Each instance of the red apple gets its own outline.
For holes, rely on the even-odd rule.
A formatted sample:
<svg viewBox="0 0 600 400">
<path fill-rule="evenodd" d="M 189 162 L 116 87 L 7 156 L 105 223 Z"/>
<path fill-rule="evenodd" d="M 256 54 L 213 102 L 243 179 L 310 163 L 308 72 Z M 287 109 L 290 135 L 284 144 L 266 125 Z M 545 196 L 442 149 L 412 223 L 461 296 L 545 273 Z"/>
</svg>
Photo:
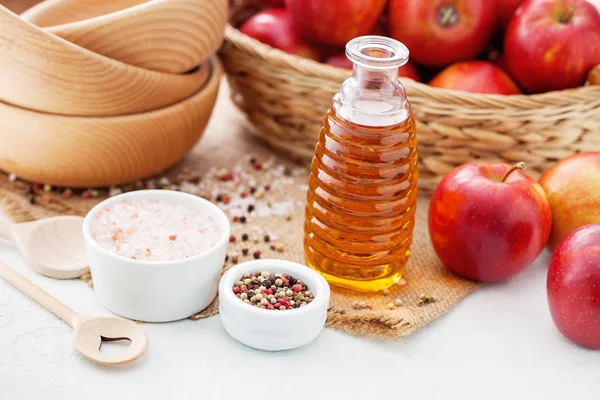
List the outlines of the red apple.
<svg viewBox="0 0 600 400">
<path fill-rule="evenodd" d="M 352 69 L 353 65 L 351 61 L 346 57 L 345 53 L 340 53 L 330 57 L 326 59 L 325 63 L 331 65 L 341 68 Z M 399 68 L 398 75 L 400 77 L 406 77 L 417 81 L 421 81 L 420 75 L 416 67 L 412 63 L 408 62 L 406 64 Z"/>
<path fill-rule="evenodd" d="M 325 60 L 325 63 L 339 68 L 349 69 L 353 69 L 353 64 L 347 57 L 345 53 L 340 53 L 331 56 Z"/>
<path fill-rule="evenodd" d="M 560 90 L 580 86 L 585 83 L 587 74 L 595 65 L 600 64 L 600 14 L 597 9 L 585 0 L 527 0 L 517 11 L 506 31 L 504 48 L 508 70 L 522 88 L 531 94 L 555 90 Z"/>
<path fill-rule="evenodd" d="M 389 26 L 392 37 L 402 42 L 409 48 L 411 56 L 416 63 L 434 67 L 445 66 L 455 62 L 475 58 L 488 46 L 497 22 L 494 4 L 491 0 L 391 0 L 389 7 Z"/>
<path fill-rule="evenodd" d="M 549 204 L 540 185 L 520 170 L 503 163 L 469 163 L 456 168 L 445 177 L 433 193 L 429 210 L 429 233 L 435 250 L 445 267 L 456 274 L 469 279 L 487 282 L 503 280 L 516 274 L 531 264 L 544 248 L 550 232 L 551 218 Z"/>
<path fill-rule="evenodd" d="M 241 32 L 266 44 L 284 51 L 288 53 L 316 60 L 321 60 L 320 52 L 313 46 L 299 37 L 295 29 L 289 14 L 283 9 L 270 9 L 258 13 L 253 16 L 242 25 L 240 29 Z"/>
<path fill-rule="evenodd" d="M 525 0 L 496 0 L 496 8 L 498 16 L 499 22 L 500 28 L 505 29 L 514 15 L 517 9 Z"/>
<path fill-rule="evenodd" d="M 287 9 L 292 16 L 300 34 L 310 40 L 343 47 L 350 39 L 368 34 L 376 25 L 383 11 L 387 0 L 285 0 Z"/>
<path fill-rule="evenodd" d="M 267 7 L 279 8 L 283 8 L 285 5 L 285 1 L 283 0 L 260 0 L 260 4 Z"/>
<path fill-rule="evenodd" d="M 563 238 L 578 228 L 590 224 L 600 223 L 600 152 L 588 152 L 577 154 L 562 160 L 544 172 L 539 182 L 546 193 L 551 207 L 553 220 L 549 248 L 554 249 Z"/>
<path fill-rule="evenodd" d="M 600 349 L 600 225 L 596 224 L 582 227 L 568 235 L 558 246 L 552 256 L 547 279 L 547 294 L 549 308 L 554 322 L 559 331 L 568 338 L 579 345 L 592 349 Z"/>
<path fill-rule="evenodd" d="M 452 65 L 448 67 L 441 72 L 430 81 L 429 85 L 434 87 L 464 91 L 474 93 L 496 94 L 509 95 L 518 94 L 522 93 L 509 76 L 500 68 L 491 62 L 483 61 L 464 61 Z"/>
</svg>

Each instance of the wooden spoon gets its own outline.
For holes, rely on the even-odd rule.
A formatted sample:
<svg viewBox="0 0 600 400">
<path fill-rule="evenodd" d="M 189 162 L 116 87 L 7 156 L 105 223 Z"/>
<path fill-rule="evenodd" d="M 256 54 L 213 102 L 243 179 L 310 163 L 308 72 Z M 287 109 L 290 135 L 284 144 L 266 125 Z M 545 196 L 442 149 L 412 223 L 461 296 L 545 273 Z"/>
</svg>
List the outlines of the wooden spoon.
<svg viewBox="0 0 600 400">
<path fill-rule="evenodd" d="M 59 216 L 24 223 L 16 224 L 0 220 L 0 236 L 13 242 L 22 255 L 28 260 L 32 269 L 41 274 L 56 279 L 66 279 L 77 278 L 84 274 L 89 273 L 89 269 L 85 249 L 85 243 L 82 231 L 83 218 L 76 216 Z"/>
<path fill-rule="evenodd" d="M 24 293 L 73 327 L 75 331 L 74 341 L 76 349 L 86 358 L 101 364 L 110 365 L 121 365 L 135 360 L 145 353 L 148 345 L 148 339 L 144 330 L 134 322 L 120 318 L 112 317 L 87 317 L 81 316 L 33 283 L 6 265 L 0 262 L 0 276 Z M 106 354 L 99 352 L 103 342 L 119 341 L 126 340 L 130 341 L 130 345 L 119 353 L 113 354 Z"/>
<path fill-rule="evenodd" d="M 45 0 L 24 13 L 20 16 L 54 34 L 91 51 L 128 64 L 153 70 L 172 73 L 181 73 L 189 70 L 207 60 L 221 45 L 227 20 L 228 0 L 111 0 Z"/>
<path fill-rule="evenodd" d="M 114 60 L 78 46 L 24 20 L 4 7 L 0 5 L 0 101 L 27 109 L 53 114 L 80 116 L 114 116 L 139 113 L 154 110 L 180 102 L 198 92 L 209 76 L 203 67 L 190 74 L 169 74 L 136 67 Z M 43 130 L 44 126 L 36 129 Z"/>
</svg>

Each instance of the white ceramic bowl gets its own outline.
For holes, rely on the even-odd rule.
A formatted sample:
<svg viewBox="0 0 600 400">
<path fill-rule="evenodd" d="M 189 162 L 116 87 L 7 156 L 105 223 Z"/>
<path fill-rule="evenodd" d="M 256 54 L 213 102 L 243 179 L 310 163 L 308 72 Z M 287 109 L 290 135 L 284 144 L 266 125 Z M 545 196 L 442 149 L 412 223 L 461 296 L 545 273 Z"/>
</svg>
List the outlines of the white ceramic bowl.
<svg viewBox="0 0 600 400">
<path fill-rule="evenodd" d="M 83 230 L 90 269 L 97 297 L 104 306 L 114 313 L 127 318 L 150 322 L 163 322 L 183 319 L 206 308 L 214 299 L 216 295 L 220 276 L 223 266 L 230 234 L 230 224 L 226 216 L 217 206 L 206 200 L 193 195 L 175 191 L 161 190 L 142 190 L 122 194 L 108 199 L 100 203 L 86 215 L 83 225 Z M 204 252 L 190 258 L 172 261 L 144 261 L 131 259 L 117 255 L 101 247 L 92 236 L 90 230 L 93 217 L 98 210 L 124 200 L 145 198 L 156 201 L 163 200 L 173 204 L 179 204 L 191 210 L 210 215 L 222 233 L 216 245 Z"/>
<path fill-rule="evenodd" d="M 224 274 L 219 285 L 219 310 L 222 323 L 225 329 L 233 338 L 250 347 L 261 350 L 272 351 L 286 350 L 299 347 L 309 343 L 317 337 L 323 329 L 326 319 L 330 296 L 330 287 L 324 278 L 313 270 L 304 265 L 288 261 L 272 259 L 265 259 L 246 262 L 233 267 Z M 265 271 L 272 273 L 285 273 L 303 281 L 314 295 L 314 301 L 301 308 L 283 311 L 267 310 L 254 307 L 245 303 L 235 296 L 232 290 L 235 282 L 241 278 L 244 273 L 260 272 Z"/>
</svg>

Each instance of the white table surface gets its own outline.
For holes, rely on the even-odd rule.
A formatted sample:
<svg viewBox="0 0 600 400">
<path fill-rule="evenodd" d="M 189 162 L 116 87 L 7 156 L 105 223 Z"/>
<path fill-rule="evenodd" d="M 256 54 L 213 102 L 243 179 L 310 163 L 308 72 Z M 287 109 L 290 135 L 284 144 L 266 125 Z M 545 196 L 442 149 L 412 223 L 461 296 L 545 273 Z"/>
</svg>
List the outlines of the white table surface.
<svg viewBox="0 0 600 400">
<path fill-rule="evenodd" d="M 388 341 L 359 338 L 328 329 L 314 342 L 297 350 L 275 353 L 254 351 L 232 340 L 223 329 L 217 316 L 205 320 L 143 325 L 151 339 L 148 352 L 139 360 L 127 366 L 114 368 L 95 365 L 81 358 L 72 346 L 71 329 L 64 323 L 0 279 L 0 400 L 48 399 L 262 399 L 266 390 L 275 390 L 274 398 L 283 400 L 336 399 L 525 399 L 600 400 L 600 351 L 585 350 L 565 340 L 553 326 L 546 303 L 545 282 L 548 254 L 544 253 L 528 270 L 508 282 L 486 286 L 460 303 L 448 314 L 418 333 L 403 340 Z M 78 312 L 90 315 L 111 315 L 98 303 L 92 290 L 82 281 L 56 281 L 34 274 L 13 247 L 0 243 L 0 260 L 10 265 Z"/>
</svg>

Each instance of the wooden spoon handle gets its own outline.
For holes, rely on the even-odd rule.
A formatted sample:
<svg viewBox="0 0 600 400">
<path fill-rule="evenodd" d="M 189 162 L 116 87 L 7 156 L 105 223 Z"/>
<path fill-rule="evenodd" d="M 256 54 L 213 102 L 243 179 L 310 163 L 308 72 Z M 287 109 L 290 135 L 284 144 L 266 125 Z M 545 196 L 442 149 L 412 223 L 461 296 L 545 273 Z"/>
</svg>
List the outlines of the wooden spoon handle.
<svg viewBox="0 0 600 400">
<path fill-rule="evenodd" d="M 0 238 L 2 238 L 12 242 L 13 241 L 12 230 L 12 224 L 9 222 L 0 220 Z"/>
<path fill-rule="evenodd" d="M 0 276 L 24 293 L 66 322 L 74 328 L 79 318 L 79 316 L 71 309 L 43 290 L 39 287 L 5 264 L 0 261 Z"/>
</svg>

